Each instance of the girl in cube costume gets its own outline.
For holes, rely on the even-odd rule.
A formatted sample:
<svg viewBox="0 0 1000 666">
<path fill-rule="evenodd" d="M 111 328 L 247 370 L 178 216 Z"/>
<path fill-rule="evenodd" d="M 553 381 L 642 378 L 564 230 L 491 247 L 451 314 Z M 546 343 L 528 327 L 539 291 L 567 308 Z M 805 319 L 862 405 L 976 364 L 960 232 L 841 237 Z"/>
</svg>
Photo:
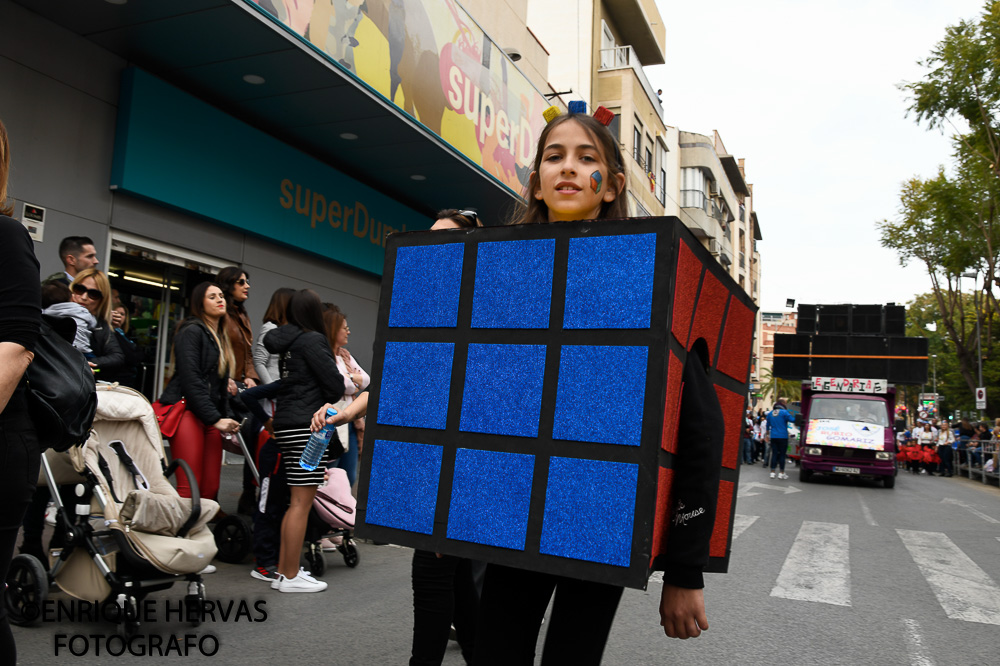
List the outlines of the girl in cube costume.
<svg viewBox="0 0 1000 666">
<path fill-rule="evenodd" d="M 543 663 L 599 664 L 623 590 L 616 586 L 491 564 L 487 568 L 477 633 L 475 664 L 533 664 L 536 643 L 544 613 L 554 592 L 555 598 L 543 653 Z M 678 462 L 675 468 L 674 506 L 704 507 L 706 516 L 697 521 L 671 521 L 660 607 L 660 622 L 667 636 L 685 639 L 699 636 L 708 626 L 703 597 L 703 571 L 709 560 L 709 545 L 715 515 L 724 432 L 720 405 L 706 372 L 707 348 L 695 346 L 684 369 L 678 441 Z M 522 224 L 589 219 L 619 219 L 628 217 L 624 161 L 617 142 L 605 125 L 612 116 L 603 106 L 594 116 L 574 113 L 552 117 L 540 136 L 524 204 L 513 223 Z"/>
</svg>

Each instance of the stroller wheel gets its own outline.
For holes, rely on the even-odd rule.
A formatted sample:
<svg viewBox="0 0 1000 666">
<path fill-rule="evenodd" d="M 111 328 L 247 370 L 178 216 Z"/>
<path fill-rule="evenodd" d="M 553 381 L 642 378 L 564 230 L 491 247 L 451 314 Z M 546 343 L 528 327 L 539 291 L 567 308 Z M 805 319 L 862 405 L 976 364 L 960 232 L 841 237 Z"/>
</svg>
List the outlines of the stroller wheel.
<svg viewBox="0 0 1000 666">
<path fill-rule="evenodd" d="M 214 536 L 218 551 L 217 558 L 227 563 L 242 563 L 251 552 L 252 544 L 252 528 L 248 519 L 240 515 L 229 515 L 218 522 L 215 528 Z"/>
<path fill-rule="evenodd" d="M 18 626 L 30 626 L 39 620 L 43 604 L 47 597 L 49 584 L 48 574 L 38 559 L 31 555 L 21 554 L 12 559 L 6 579 L 7 587 L 4 598 L 7 614 L 11 623 Z"/>
<path fill-rule="evenodd" d="M 326 564 L 324 554 L 320 545 L 315 542 L 306 543 L 306 550 L 304 554 L 305 563 L 312 576 L 317 577 L 322 576 L 325 572 Z"/>
<path fill-rule="evenodd" d="M 140 622 L 138 618 L 138 603 L 135 597 L 123 594 L 119 594 L 116 599 L 117 613 L 117 630 L 120 636 L 127 639 L 137 634 L 140 627 Z"/>
<path fill-rule="evenodd" d="M 352 569 L 357 566 L 359 562 L 359 554 L 357 548 L 353 539 L 345 538 L 343 544 L 338 549 L 344 557 L 345 564 Z"/>
</svg>

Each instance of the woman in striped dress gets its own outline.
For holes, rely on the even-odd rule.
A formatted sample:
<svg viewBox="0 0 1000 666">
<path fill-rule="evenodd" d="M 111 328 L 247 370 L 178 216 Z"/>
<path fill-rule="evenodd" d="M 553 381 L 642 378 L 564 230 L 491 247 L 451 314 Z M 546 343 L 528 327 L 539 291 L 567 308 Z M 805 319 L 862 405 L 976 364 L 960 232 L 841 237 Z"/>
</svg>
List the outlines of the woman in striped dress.
<svg viewBox="0 0 1000 666">
<path fill-rule="evenodd" d="M 324 480 L 325 466 L 320 464 L 313 472 L 300 467 L 299 460 L 311 434 L 310 424 L 314 413 L 326 403 L 335 403 L 343 397 L 346 383 L 338 368 L 325 333 L 320 297 L 312 290 L 300 290 L 290 297 L 286 314 L 287 324 L 269 332 L 264 344 L 268 351 L 279 356 L 281 380 L 273 422 L 276 442 L 280 449 L 291 492 L 291 502 L 282 522 L 278 577 L 271 587 L 283 592 L 319 592 L 326 589 L 326 583 L 315 579 L 298 567 L 309 511 L 318 487 Z M 337 441 L 331 441 L 326 455 L 337 457 L 344 449 Z"/>
</svg>

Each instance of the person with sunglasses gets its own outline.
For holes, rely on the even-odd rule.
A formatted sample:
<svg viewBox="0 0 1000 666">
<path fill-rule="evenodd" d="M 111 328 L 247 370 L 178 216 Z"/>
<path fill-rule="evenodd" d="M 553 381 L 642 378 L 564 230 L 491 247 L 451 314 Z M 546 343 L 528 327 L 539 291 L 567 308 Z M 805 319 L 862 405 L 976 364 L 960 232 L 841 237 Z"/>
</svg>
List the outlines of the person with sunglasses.
<svg viewBox="0 0 1000 666">
<path fill-rule="evenodd" d="M 72 301 L 84 307 L 95 320 L 95 326 L 91 329 L 90 352 L 87 356 L 95 372 L 116 370 L 125 364 L 125 356 L 114 337 L 114 327 L 112 323 L 112 307 L 111 288 L 106 274 L 95 268 L 88 268 L 78 272 L 70 286 Z"/>
<path fill-rule="evenodd" d="M 229 390 L 231 395 L 236 395 L 239 389 L 256 387 L 261 381 L 254 365 L 253 351 L 254 345 L 252 329 L 245 304 L 249 296 L 250 287 L 249 276 L 245 270 L 237 266 L 230 266 L 220 270 L 215 281 L 222 290 L 227 304 L 226 315 L 226 333 L 234 358 L 234 365 L 230 375 Z M 238 501 L 238 512 L 245 515 L 254 515 L 257 502 L 254 477 L 249 462 L 245 461 L 243 475 L 243 490 Z M 256 417 L 251 416 L 244 428 L 244 440 L 251 456 L 256 456 L 262 424 L 257 421 Z"/>
</svg>

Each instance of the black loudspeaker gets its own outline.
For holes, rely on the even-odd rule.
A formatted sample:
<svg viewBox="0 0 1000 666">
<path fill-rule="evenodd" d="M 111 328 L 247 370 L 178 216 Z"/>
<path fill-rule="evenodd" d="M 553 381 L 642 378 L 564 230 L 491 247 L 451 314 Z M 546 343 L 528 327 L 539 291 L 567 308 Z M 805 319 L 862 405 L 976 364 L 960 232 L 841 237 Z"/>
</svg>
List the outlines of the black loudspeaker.
<svg viewBox="0 0 1000 666">
<path fill-rule="evenodd" d="M 798 334 L 775 334 L 774 339 L 774 357 L 772 367 L 773 375 L 782 379 L 797 380 L 810 378 L 809 367 L 810 342 L 813 336 Z"/>
<path fill-rule="evenodd" d="M 813 338 L 811 370 L 812 376 L 831 377 L 849 377 L 847 357 L 850 353 L 849 344 L 850 337 L 844 335 L 818 335 Z M 821 311 L 821 326 L 823 314 Z"/>
<path fill-rule="evenodd" d="M 851 305 L 824 305 L 818 307 L 818 315 L 817 332 L 823 335 L 845 335 L 850 333 L 851 328 L 850 323 Z"/>
<path fill-rule="evenodd" d="M 900 384 L 926 384 L 928 372 L 928 342 L 927 338 L 907 337 L 889 337 L 888 341 L 889 357 L 916 357 L 914 358 L 891 358 L 889 364 L 888 381 Z"/>
<path fill-rule="evenodd" d="M 883 335 L 883 307 L 880 305 L 854 305 L 851 314 L 851 333 L 858 335 Z"/>
<path fill-rule="evenodd" d="M 888 371 L 888 343 L 886 336 L 859 336 L 848 338 L 848 347 L 850 355 L 856 357 L 847 360 L 847 377 L 856 378 L 887 379 Z"/>
<path fill-rule="evenodd" d="M 885 333 L 889 336 L 905 336 L 905 306 L 889 305 L 886 306 L 884 311 L 885 323 Z"/>
<path fill-rule="evenodd" d="M 800 334 L 805 334 L 810 335 L 816 333 L 817 305 L 799 304 L 797 311 L 797 325 L 796 332 Z"/>
</svg>

